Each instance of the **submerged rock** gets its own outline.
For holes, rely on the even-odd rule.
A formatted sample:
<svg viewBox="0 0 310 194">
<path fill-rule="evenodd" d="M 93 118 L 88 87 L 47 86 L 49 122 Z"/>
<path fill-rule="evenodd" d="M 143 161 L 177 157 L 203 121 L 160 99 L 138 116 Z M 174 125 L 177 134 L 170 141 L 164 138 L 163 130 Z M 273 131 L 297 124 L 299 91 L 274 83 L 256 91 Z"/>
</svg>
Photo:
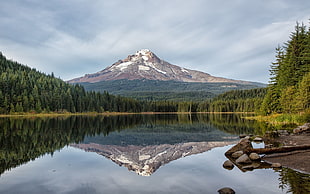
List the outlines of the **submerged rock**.
<svg viewBox="0 0 310 194">
<path fill-rule="evenodd" d="M 251 164 L 246 166 L 242 166 L 242 169 L 249 170 L 251 170 L 259 168 L 261 164 L 260 162 L 255 162 Z"/>
<path fill-rule="evenodd" d="M 221 194 L 235 194 L 235 192 L 232 188 L 226 187 L 224 188 L 222 188 L 218 190 L 218 193 Z"/>
</svg>

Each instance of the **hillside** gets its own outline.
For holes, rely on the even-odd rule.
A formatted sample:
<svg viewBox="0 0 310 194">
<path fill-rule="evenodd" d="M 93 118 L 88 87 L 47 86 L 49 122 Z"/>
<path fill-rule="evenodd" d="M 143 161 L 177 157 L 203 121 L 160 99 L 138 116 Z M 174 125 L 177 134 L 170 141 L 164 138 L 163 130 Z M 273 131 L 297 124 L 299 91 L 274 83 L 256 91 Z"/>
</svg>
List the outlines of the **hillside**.
<svg viewBox="0 0 310 194">
<path fill-rule="evenodd" d="M 47 75 L 29 67 L 7 59 L 0 51 L 0 114 L 13 114 L 17 112 L 60 112 L 85 112 L 92 111 L 101 112 L 105 111 L 124 112 L 139 112 L 142 108 L 142 104 L 138 101 L 126 98 L 113 96 L 106 92 L 102 94 L 94 92 L 87 92 L 82 86 L 69 84 L 60 79 L 55 78 L 53 74 Z"/>
<path fill-rule="evenodd" d="M 80 83 L 89 91 L 97 91 L 102 92 L 106 91 L 112 94 L 135 98 L 141 100 L 163 100 L 186 101 L 201 101 L 212 98 L 219 94 L 229 91 L 234 90 L 240 90 L 256 88 L 261 87 L 265 87 L 264 83 L 255 85 L 249 84 L 227 83 L 207 83 L 191 82 L 169 81 L 149 80 L 145 79 L 141 80 L 124 80 L 118 80 L 104 81 L 93 83 Z"/>
</svg>

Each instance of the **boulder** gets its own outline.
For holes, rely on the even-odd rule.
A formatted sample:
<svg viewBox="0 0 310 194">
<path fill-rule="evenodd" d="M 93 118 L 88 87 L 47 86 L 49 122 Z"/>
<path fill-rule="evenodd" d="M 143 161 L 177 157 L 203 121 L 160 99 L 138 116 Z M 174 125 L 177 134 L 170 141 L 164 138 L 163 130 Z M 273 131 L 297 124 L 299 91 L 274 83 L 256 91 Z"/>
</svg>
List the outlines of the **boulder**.
<svg viewBox="0 0 310 194">
<path fill-rule="evenodd" d="M 239 157 L 236 161 L 236 163 L 241 164 L 248 164 L 252 163 L 252 162 L 248 156 L 247 154 L 243 154 L 243 155 Z"/>
<path fill-rule="evenodd" d="M 296 134 L 300 133 L 301 131 L 302 130 L 298 127 L 294 129 L 293 128 L 293 133 Z"/>
<path fill-rule="evenodd" d="M 278 132 L 280 135 L 285 136 L 289 135 L 289 132 L 286 130 L 278 130 Z"/>
<path fill-rule="evenodd" d="M 221 194 L 235 194 L 235 192 L 232 188 L 226 187 L 224 188 L 222 188 L 218 190 L 218 193 Z"/>
<path fill-rule="evenodd" d="M 227 160 L 223 163 L 223 167 L 226 169 L 229 169 L 230 170 L 234 168 L 234 164 L 229 160 Z"/>
<path fill-rule="evenodd" d="M 261 159 L 259 155 L 256 153 L 251 153 L 249 156 L 250 159 L 253 160 L 260 160 Z"/>
<path fill-rule="evenodd" d="M 272 163 L 271 167 L 274 168 L 281 168 L 283 166 L 279 163 Z"/>
<path fill-rule="evenodd" d="M 258 142 L 262 142 L 263 140 L 263 139 L 259 137 L 255 137 L 253 140 L 253 141 Z"/>
<path fill-rule="evenodd" d="M 237 151 L 235 152 L 231 155 L 233 159 L 234 158 L 238 158 L 245 153 L 242 151 Z"/>
<path fill-rule="evenodd" d="M 298 133 L 309 132 L 310 130 L 310 123 L 305 123 L 304 125 L 300 126 L 299 126 L 293 130 L 294 135 L 295 134 Z"/>
<path fill-rule="evenodd" d="M 248 140 L 250 139 L 244 138 L 242 139 L 234 146 L 227 151 L 226 151 L 225 155 L 229 155 L 230 156 L 235 152 L 250 149 L 248 148 L 253 148 L 251 142 Z"/>
</svg>

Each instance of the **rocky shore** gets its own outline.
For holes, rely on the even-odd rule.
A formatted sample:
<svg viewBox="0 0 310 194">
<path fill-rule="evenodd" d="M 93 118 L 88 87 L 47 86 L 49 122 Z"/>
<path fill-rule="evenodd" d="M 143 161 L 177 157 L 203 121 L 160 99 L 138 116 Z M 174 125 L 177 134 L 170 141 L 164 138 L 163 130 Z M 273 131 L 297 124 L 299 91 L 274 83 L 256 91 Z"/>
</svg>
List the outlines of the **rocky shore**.
<svg viewBox="0 0 310 194">
<path fill-rule="evenodd" d="M 310 159 L 310 122 L 296 128 L 291 132 L 284 130 L 274 131 L 267 133 L 262 137 L 253 137 L 245 135 L 240 136 L 241 140 L 224 154 L 229 159 L 223 163 L 223 167 L 228 169 L 232 169 L 235 165 L 242 171 L 246 171 L 255 169 L 270 168 L 278 168 L 285 167 L 290 168 L 310 175 L 310 166 L 308 162 Z M 253 140 L 255 142 L 264 142 L 264 148 L 253 148 L 252 144 Z"/>
</svg>

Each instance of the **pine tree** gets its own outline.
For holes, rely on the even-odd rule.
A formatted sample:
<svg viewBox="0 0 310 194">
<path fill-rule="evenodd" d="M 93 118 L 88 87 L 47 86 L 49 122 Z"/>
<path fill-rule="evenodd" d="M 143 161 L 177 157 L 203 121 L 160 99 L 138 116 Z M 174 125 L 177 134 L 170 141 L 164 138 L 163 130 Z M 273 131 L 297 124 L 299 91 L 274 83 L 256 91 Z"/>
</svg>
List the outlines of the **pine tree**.
<svg viewBox="0 0 310 194">
<path fill-rule="evenodd" d="M 290 36 L 290 40 L 282 47 L 276 48 L 276 62 L 272 63 L 270 73 L 271 73 L 270 84 L 268 87 L 268 91 L 262 103 L 260 110 L 262 114 L 269 114 L 279 112 L 285 112 L 289 113 L 299 111 L 307 106 L 306 98 L 302 98 L 302 90 L 307 90 L 307 83 L 304 81 L 302 85 L 303 89 L 301 89 L 301 83 L 303 79 L 310 71 L 310 30 L 307 31 L 305 25 L 297 23 L 295 30 Z"/>
<path fill-rule="evenodd" d="M 310 110 L 310 72 L 308 72 L 303 78 L 299 84 L 298 85 L 297 94 L 294 102 L 295 102 L 296 107 L 295 107 L 297 112 L 300 112 Z"/>
<path fill-rule="evenodd" d="M 290 86 L 286 88 L 286 89 L 282 91 L 281 96 L 279 101 L 281 105 L 281 108 L 282 112 L 286 113 L 290 113 L 295 112 L 295 106 L 296 106 L 295 102 L 296 90 L 294 86 Z"/>
</svg>

